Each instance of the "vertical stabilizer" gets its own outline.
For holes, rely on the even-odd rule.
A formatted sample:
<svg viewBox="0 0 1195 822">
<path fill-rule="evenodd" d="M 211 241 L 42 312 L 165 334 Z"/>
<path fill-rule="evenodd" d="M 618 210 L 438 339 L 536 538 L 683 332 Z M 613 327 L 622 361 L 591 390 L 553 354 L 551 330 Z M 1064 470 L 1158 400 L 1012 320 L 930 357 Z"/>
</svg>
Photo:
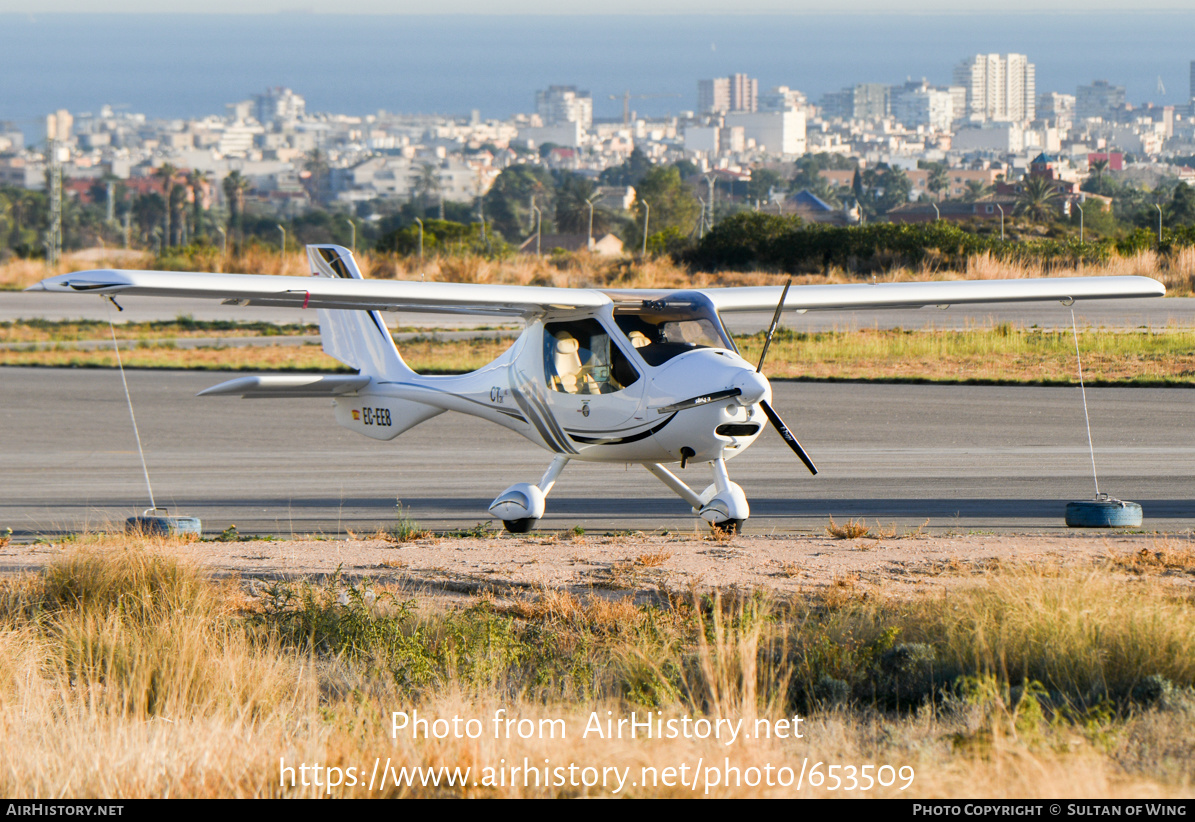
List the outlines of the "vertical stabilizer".
<svg viewBox="0 0 1195 822">
<path fill-rule="evenodd" d="M 403 361 L 379 312 L 375 311 L 318 309 L 318 315 L 323 349 L 328 355 L 358 370 L 363 375 L 396 379 L 415 373 Z M 351 252 L 347 249 L 336 245 L 307 245 L 307 252 L 313 276 L 350 279 L 363 279 Z"/>
</svg>

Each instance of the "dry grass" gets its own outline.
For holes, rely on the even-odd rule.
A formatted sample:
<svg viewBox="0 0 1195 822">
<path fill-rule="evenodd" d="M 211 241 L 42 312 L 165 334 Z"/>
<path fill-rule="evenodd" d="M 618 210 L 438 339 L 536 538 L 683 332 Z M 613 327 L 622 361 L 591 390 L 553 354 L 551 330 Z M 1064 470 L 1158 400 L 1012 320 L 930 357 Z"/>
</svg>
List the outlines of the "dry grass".
<svg viewBox="0 0 1195 822">
<path fill-rule="evenodd" d="M 1195 786 L 1195 611 L 1159 581 L 1143 578 L 1125 586 L 1121 571 L 1047 566 L 992 571 L 981 586 L 894 604 L 862 591 L 857 578 L 842 577 L 815 599 L 777 602 L 742 593 L 675 598 L 660 606 L 636 605 L 629 597 L 584 596 L 548 588 L 504 601 L 487 594 L 466 610 L 426 616 L 385 589 L 338 576 L 321 584 L 270 584 L 252 599 L 234 582 L 215 582 L 169 556 L 170 541 L 150 544 L 119 536 L 66 552 L 44 575 L 0 581 L 0 790 L 7 796 L 103 797 L 416 796 L 503 797 L 612 796 L 614 785 L 547 785 L 508 771 L 521 764 L 630 769 L 622 796 L 997 798 L 1182 798 Z M 870 763 L 912 769 L 912 783 L 846 793 L 818 786 L 747 785 L 749 768 L 799 767 L 804 759 L 825 764 Z M 743 720 L 751 739 L 611 737 L 585 730 L 634 712 L 664 719 Z M 468 767 L 478 777 L 456 787 L 367 785 L 374 761 L 394 767 Z M 439 738 L 392 732 L 392 711 L 477 720 L 484 733 Z M 280 764 L 354 768 L 362 784 L 280 784 Z M 692 775 L 701 760 L 697 787 L 651 785 L 647 774 L 686 765 Z M 566 733 L 492 734 L 494 716 L 525 720 L 535 729 L 563 727 Z M 793 715 L 802 716 L 800 740 L 757 732 Z M 503 765 L 501 784 L 473 785 Z M 744 781 L 726 780 L 726 765 Z"/>
<path fill-rule="evenodd" d="M 830 521 L 825 530 L 828 535 L 836 539 L 854 539 L 864 537 L 870 534 L 870 529 L 862 519 L 853 519 L 841 525 L 835 522 L 832 516 L 830 516 Z"/>
<path fill-rule="evenodd" d="M 1000 326 L 956 331 L 861 330 L 796 333 L 781 329 L 772 342 L 767 370 L 772 378 L 1002 383 L 1073 384 L 1078 380 L 1071 333 Z M 1149 332 L 1127 333 L 1092 328 L 1079 333 L 1085 379 L 1089 385 L 1135 384 L 1185 386 L 1195 384 L 1195 329 L 1168 328 Z M 145 368 L 192 368 L 226 370 L 278 370 L 337 371 L 345 368 L 315 344 L 181 349 L 164 340 L 122 344 L 125 366 Z M 509 338 L 478 337 L 469 340 L 445 341 L 422 337 L 398 344 L 404 359 L 419 373 L 460 373 L 480 368 L 502 354 L 512 344 Z M 0 366 L 115 367 L 116 357 L 108 346 L 82 351 L 66 343 L 34 351 L 21 345 L 0 351 Z M 40 334 L 72 339 L 84 330 L 71 324 L 62 332 L 0 326 L 0 334 Z M 748 361 L 758 357 L 763 335 L 757 334 L 737 340 Z"/>
<path fill-rule="evenodd" d="M 662 565 L 673 556 L 673 552 L 662 550 L 642 553 L 635 558 L 635 563 L 644 567 L 657 567 Z"/>
<path fill-rule="evenodd" d="M 806 333 L 778 332 L 771 344 L 767 369 L 769 377 L 816 379 L 875 379 L 909 381 L 1069 384 L 1077 381 L 1073 333 L 1002 326 L 959 330 L 862 329 Z M 1079 334 L 1085 380 L 1090 384 L 1115 384 L 1188 385 L 1195 382 L 1195 329 L 1169 328 L 1131 334 L 1107 329 L 1086 329 Z M 739 339 L 739 347 L 750 362 L 762 348 L 762 333 Z"/>
<path fill-rule="evenodd" d="M 1195 575 L 1195 547 L 1190 540 L 1180 540 L 1175 537 L 1157 541 L 1153 549 L 1145 548 L 1130 554 L 1110 554 L 1107 561 L 1110 566 L 1140 575 Z"/>
</svg>

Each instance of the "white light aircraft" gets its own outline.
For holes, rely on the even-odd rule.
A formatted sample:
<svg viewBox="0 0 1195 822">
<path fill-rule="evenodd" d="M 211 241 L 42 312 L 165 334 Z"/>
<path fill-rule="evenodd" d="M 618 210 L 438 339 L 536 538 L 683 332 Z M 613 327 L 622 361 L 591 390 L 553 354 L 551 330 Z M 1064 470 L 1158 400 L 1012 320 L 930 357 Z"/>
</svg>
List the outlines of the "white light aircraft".
<svg viewBox="0 0 1195 822">
<path fill-rule="evenodd" d="M 750 514 L 743 488 L 729 479 L 725 463 L 756 441 L 766 421 L 772 425 L 813 474 L 817 468 L 771 405 L 772 391 L 762 369 L 768 345 L 782 311 L 931 306 L 1000 302 L 1162 297 L 1165 286 L 1151 278 L 1131 276 L 692 289 L 688 290 L 594 289 L 364 280 L 349 250 L 332 244 L 307 247 L 313 277 L 105 270 L 70 273 L 46 279 L 30 289 L 88 294 L 208 298 L 239 306 L 274 306 L 317 310 L 324 351 L 357 371 L 354 375 L 250 376 L 230 380 L 201 392 L 201 396 L 238 395 L 245 398 L 329 397 L 337 423 L 373 439 L 389 440 L 446 410 L 469 414 L 511 429 L 555 456 L 537 483 L 516 483 L 498 495 L 489 509 L 512 532 L 528 532 L 545 513 L 545 499 L 570 460 L 641 464 L 713 526 L 737 530 Z M 487 316 L 523 320 L 526 328 L 506 352 L 479 370 L 457 376 L 426 376 L 415 373 L 403 360 L 379 312 L 389 311 Z M 739 353 L 721 318 L 725 313 L 776 310 L 759 364 L 748 363 Z M 676 476 L 666 464 L 710 463 L 714 481 L 700 493 Z"/>
</svg>

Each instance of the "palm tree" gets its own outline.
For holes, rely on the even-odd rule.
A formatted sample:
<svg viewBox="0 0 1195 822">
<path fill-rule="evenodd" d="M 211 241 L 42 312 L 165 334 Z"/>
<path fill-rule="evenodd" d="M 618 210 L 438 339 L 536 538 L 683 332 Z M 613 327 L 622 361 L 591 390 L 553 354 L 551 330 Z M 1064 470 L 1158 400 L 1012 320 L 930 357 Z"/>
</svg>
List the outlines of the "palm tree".
<svg viewBox="0 0 1195 822">
<path fill-rule="evenodd" d="M 561 181 L 557 189 L 555 200 L 555 222 L 560 231 L 579 233 L 584 233 L 588 231 L 590 215 L 590 201 L 596 193 L 596 186 L 578 175 L 568 174 Z M 609 211 L 595 205 L 592 212 L 594 231 L 603 233 L 608 230 L 611 219 Z"/>
<path fill-rule="evenodd" d="M 249 180 L 241 175 L 240 171 L 234 169 L 222 180 L 222 186 L 229 208 L 229 214 L 228 229 L 230 233 L 239 232 L 243 222 L 244 201 L 245 193 L 250 186 Z M 237 242 L 239 248 L 239 240 Z"/>
<path fill-rule="evenodd" d="M 182 245 L 186 228 L 187 190 L 185 186 L 177 185 L 172 187 L 168 211 L 171 230 L 168 234 L 169 240 L 167 245 Z"/>
<path fill-rule="evenodd" d="M 1100 159 L 1094 161 L 1090 164 L 1091 172 L 1095 174 L 1097 183 L 1102 182 L 1103 173 L 1109 168 L 1109 161 L 1106 159 Z"/>
<path fill-rule="evenodd" d="M 415 176 L 412 187 L 413 197 L 422 201 L 424 215 L 429 209 L 432 197 L 441 196 L 441 210 L 442 212 L 442 188 L 439 168 L 431 163 L 424 162 Z M 441 212 L 440 218 L 444 218 Z"/>
<path fill-rule="evenodd" d="M 1057 214 L 1056 205 L 1059 195 L 1054 182 L 1044 177 L 1034 176 L 1028 176 L 1023 181 L 1022 190 L 1018 196 L 1014 212 L 1028 217 L 1033 220 L 1041 220 Z"/>
<path fill-rule="evenodd" d="M 970 180 L 965 183 L 966 191 L 963 198 L 967 202 L 974 202 L 990 194 L 992 190 L 990 186 L 981 180 Z"/>
<path fill-rule="evenodd" d="M 318 202 L 322 200 L 327 188 L 326 183 L 330 168 L 325 154 L 317 147 L 307 154 L 304 164 L 304 168 L 309 174 L 307 185 L 309 197 Z"/>
<path fill-rule="evenodd" d="M 930 170 L 927 181 L 927 189 L 936 195 L 939 202 L 943 199 L 942 192 L 948 190 L 950 186 L 949 171 L 945 165 L 934 163 Z"/>
<path fill-rule="evenodd" d="M 192 170 L 187 176 L 187 182 L 192 195 L 192 204 L 194 231 L 194 237 L 199 238 L 204 235 L 203 224 L 203 197 L 210 179 L 208 172 L 199 170 Z"/>
<path fill-rule="evenodd" d="M 171 210 L 172 196 L 175 185 L 175 177 L 177 173 L 177 169 L 169 163 L 165 163 L 154 171 L 154 176 L 160 179 L 162 183 L 162 197 L 167 206 L 164 221 L 164 232 L 163 236 L 164 244 L 168 246 L 171 244 Z"/>
</svg>

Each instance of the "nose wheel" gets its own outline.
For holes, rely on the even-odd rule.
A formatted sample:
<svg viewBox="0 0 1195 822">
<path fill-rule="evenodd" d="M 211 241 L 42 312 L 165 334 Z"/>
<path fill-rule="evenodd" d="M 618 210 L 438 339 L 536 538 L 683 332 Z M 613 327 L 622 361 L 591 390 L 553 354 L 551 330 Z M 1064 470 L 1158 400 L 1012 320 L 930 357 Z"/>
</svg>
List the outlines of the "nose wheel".
<svg viewBox="0 0 1195 822">
<path fill-rule="evenodd" d="M 568 462 L 568 458 L 561 455 L 556 457 L 546 471 L 538 484 L 519 483 L 507 489 L 495 499 L 489 508 L 490 512 L 502 520 L 505 528 L 510 533 L 521 534 L 531 532 L 545 512 L 546 497 L 560 473 Z"/>
<path fill-rule="evenodd" d="M 743 523 L 749 516 L 749 506 L 741 487 L 728 479 L 724 459 L 719 458 L 711 462 L 715 481 L 699 495 L 678 477 L 658 463 L 646 464 L 646 469 L 693 507 L 693 512 L 709 523 L 714 528 L 739 534 Z"/>
<path fill-rule="evenodd" d="M 719 523 L 711 523 L 711 529 L 716 532 L 720 532 L 726 534 L 736 535 L 741 533 L 742 526 L 746 519 L 730 519 Z"/>
<path fill-rule="evenodd" d="M 532 532 L 540 519 L 528 517 L 514 520 L 504 520 L 503 525 L 508 532 L 516 534 L 522 534 Z"/>
</svg>

